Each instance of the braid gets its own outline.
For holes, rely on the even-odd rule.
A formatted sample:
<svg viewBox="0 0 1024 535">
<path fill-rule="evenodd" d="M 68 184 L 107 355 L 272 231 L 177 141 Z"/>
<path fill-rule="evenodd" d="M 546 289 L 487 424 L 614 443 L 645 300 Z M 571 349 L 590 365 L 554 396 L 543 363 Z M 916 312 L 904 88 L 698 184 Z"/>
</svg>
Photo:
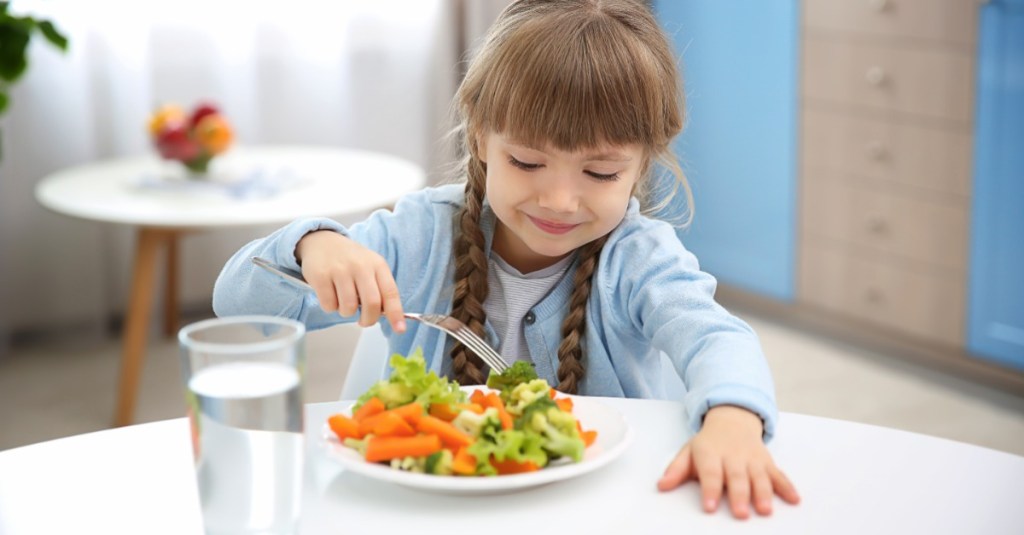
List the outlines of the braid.
<svg viewBox="0 0 1024 535">
<path fill-rule="evenodd" d="M 468 167 L 465 204 L 456 217 L 458 228 L 455 244 L 455 282 L 452 307 L 452 316 L 462 321 L 481 338 L 485 338 L 484 325 L 487 316 L 482 304 L 488 294 L 488 266 L 485 252 L 485 240 L 480 224 L 484 192 L 485 167 L 478 158 L 471 158 Z M 483 384 L 485 379 L 477 358 L 462 344 L 456 341 L 451 353 L 455 378 L 462 384 Z"/>
<path fill-rule="evenodd" d="M 574 289 L 570 299 L 569 312 L 562 324 L 562 340 L 558 349 L 559 367 L 557 371 L 558 383 L 557 390 L 567 393 L 576 394 L 584 373 L 582 342 L 584 338 L 586 326 L 586 307 L 591 291 L 592 278 L 602 249 L 609 236 L 605 235 L 587 244 L 580 248 L 579 264 L 574 277 Z"/>
</svg>

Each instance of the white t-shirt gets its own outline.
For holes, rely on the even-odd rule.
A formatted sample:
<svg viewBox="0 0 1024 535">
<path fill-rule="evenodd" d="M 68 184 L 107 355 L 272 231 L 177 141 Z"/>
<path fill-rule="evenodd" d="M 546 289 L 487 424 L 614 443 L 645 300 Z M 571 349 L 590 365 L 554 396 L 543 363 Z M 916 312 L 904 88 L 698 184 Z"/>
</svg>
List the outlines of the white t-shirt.
<svg viewBox="0 0 1024 535">
<path fill-rule="evenodd" d="M 570 255 L 551 266 L 524 275 L 493 252 L 489 256 L 488 280 L 489 294 L 484 303 L 484 309 L 488 318 L 500 339 L 498 350 L 507 363 L 512 364 L 517 360 L 532 361 L 525 337 L 524 324 L 533 322 L 531 309 L 548 295 L 565 275 L 575 255 Z"/>
</svg>

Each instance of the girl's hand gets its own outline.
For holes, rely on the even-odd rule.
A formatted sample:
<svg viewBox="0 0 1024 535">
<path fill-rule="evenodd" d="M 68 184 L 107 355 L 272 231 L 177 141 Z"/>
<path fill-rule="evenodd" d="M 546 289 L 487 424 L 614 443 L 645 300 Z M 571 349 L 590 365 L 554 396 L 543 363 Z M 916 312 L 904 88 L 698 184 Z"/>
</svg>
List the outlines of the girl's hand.
<svg viewBox="0 0 1024 535">
<path fill-rule="evenodd" d="M 395 331 L 400 333 L 405 331 L 405 323 L 398 288 L 387 264 L 383 257 L 335 231 L 322 230 L 308 233 L 297 244 L 295 254 L 307 282 L 313 287 L 323 310 L 327 312 L 336 311 L 343 316 L 351 316 L 360 313 L 358 324 L 367 327 L 377 323 L 383 313 Z"/>
<path fill-rule="evenodd" d="M 691 478 L 700 481 L 703 509 L 709 513 L 716 511 L 725 487 L 727 491 L 731 509 L 735 518 L 744 519 L 749 518 L 751 501 L 756 512 L 762 515 L 771 515 L 773 493 L 794 506 L 800 499 L 794 486 L 776 466 L 762 440 L 762 425 L 759 417 L 746 409 L 734 406 L 715 406 L 706 415 L 701 430 L 680 452 L 671 463 L 658 483 L 658 490 L 665 491 L 678 487 Z"/>
</svg>

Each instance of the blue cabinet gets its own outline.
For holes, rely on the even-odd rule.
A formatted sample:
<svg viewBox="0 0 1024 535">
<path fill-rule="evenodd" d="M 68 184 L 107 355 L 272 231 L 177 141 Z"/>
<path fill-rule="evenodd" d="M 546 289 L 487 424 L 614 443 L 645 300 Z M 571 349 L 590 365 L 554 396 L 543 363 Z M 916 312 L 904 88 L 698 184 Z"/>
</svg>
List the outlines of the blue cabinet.
<svg viewBox="0 0 1024 535">
<path fill-rule="evenodd" d="M 993 0 L 982 8 L 978 44 L 977 105 L 975 129 L 975 159 L 972 215 L 967 346 L 972 354 L 1024 370 L 1024 0 Z"/>
<path fill-rule="evenodd" d="M 799 17 L 797 0 L 758 2 L 734 0 L 658 0 L 653 3 L 658 18 L 673 40 L 677 55 L 681 57 L 687 108 L 687 124 L 675 147 L 695 196 L 693 225 L 679 233 L 686 246 L 697 255 L 703 269 L 731 286 L 785 301 L 794 300 L 794 268 L 796 232 L 796 185 Z"/>
</svg>

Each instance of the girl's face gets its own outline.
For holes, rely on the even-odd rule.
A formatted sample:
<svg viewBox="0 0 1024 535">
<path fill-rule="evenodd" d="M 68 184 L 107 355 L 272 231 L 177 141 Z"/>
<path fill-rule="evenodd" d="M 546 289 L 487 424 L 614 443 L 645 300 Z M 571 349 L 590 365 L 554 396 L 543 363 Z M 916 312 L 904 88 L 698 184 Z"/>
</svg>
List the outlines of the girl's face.
<svg viewBox="0 0 1024 535">
<path fill-rule="evenodd" d="M 579 247 L 611 232 L 622 220 L 644 162 L 644 152 L 639 145 L 601 146 L 578 152 L 564 152 L 547 147 L 530 147 L 495 133 L 488 133 L 480 139 L 479 154 L 487 166 L 486 195 L 498 219 L 493 248 L 505 261 L 523 273 L 529 273 L 553 264 Z"/>
</svg>

